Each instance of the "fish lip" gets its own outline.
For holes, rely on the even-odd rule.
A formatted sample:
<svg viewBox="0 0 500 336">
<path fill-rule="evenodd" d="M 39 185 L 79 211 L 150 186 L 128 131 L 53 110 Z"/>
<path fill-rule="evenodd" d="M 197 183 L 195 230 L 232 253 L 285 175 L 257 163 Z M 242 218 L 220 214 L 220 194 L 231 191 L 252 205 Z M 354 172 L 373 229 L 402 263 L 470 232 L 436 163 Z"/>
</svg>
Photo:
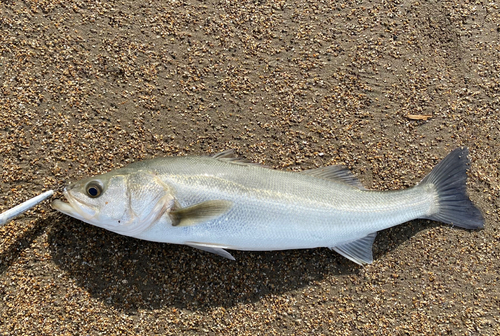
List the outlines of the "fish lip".
<svg viewBox="0 0 500 336">
<path fill-rule="evenodd" d="M 59 199 L 54 200 L 51 204 L 52 207 L 58 211 L 63 213 L 69 216 L 79 219 L 83 221 L 88 221 L 92 219 L 97 213 L 92 206 L 81 201 L 77 200 L 71 195 L 69 193 L 65 187 L 63 193 L 64 197 L 69 201 L 65 202 Z M 89 212 L 83 211 L 83 206 L 90 211 Z"/>
<path fill-rule="evenodd" d="M 54 209 L 60 212 L 69 216 L 74 217 L 75 215 L 75 211 L 74 209 L 69 203 L 61 201 L 60 199 L 56 199 L 52 201 L 51 206 Z"/>
</svg>

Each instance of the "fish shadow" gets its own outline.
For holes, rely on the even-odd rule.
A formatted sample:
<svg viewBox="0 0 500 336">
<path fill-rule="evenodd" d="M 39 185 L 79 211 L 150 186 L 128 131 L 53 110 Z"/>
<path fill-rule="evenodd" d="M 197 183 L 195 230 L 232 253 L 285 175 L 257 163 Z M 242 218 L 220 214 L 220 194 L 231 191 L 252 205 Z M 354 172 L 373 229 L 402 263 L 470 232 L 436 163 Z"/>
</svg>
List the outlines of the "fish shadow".
<svg viewBox="0 0 500 336">
<path fill-rule="evenodd" d="M 49 248 L 55 263 L 94 297 L 128 314 L 135 314 L 138 309 L 156 309 L 167 306 L 192 310 L 206 310 L 215 307 L 228 307 L 257 301 L 266 296 L 295 290 L 315 283 L 329 276 L 343 276 L 362 272 L 362 267 L 325 248 L 301 250 L 258 252 L 231 251 L 236 261 L 229 260 L 185 246 L 150 242 L 118 235 L 64 216 L 60 216 L 48 229 Z M 374 247 L 376 259 L 395 248 L 415 234 L 429 226 L 425 221 L 414 221 L 380 233 Z"/>
</svg>

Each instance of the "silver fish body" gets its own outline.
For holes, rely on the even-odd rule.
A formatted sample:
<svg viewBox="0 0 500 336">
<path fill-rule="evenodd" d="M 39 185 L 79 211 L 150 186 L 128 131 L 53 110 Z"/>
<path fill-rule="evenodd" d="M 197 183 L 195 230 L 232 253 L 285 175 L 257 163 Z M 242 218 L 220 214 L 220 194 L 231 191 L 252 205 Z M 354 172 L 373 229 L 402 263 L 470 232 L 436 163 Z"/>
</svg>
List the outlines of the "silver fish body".
<svg viewBox="0 0 500 336">
<path fill-rule="evenodd" d="M 445 159 L 417 186 L 404 190 L 383 192 L 366 190 L 344 169 L 333 166 L 306 171 L 299 173 L 274 170 L 228 158 L 225 153 L 210 157 L 179 157 L 161 158 L 134 163 L 122 169 L 81 181 L 66 189 L 65 195 L 70 204 L 56 201 L 52 204 L 57 210 L 87 222 L 121 234 L 151 241 L 188 245 L 232 258 L 224 249 L 247 250 L 276 250 L 330 247 L 358 264 L 370 263 L 372 259 L 371 248 L 376 232 L 418 218 L 429 218 L 468 228 L 481 228 L 484 221 L 480 212 L 467 197 L 465 189 L 467 163 L 467 149 L 457 149 Z"/>
</svg>

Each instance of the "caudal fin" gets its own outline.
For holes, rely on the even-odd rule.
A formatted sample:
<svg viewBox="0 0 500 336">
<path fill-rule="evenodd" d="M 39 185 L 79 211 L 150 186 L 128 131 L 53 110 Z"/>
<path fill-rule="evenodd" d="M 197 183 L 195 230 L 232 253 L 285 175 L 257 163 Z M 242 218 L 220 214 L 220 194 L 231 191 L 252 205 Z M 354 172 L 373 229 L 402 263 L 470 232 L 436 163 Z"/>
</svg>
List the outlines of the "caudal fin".
<svg viewBox="0 0 500 336">
<path fill-rule="evenodd" d="M 480 210 L 472 203 L 467 194 L 466 187 L 467 171 L 469 163 L 468 156 L 469 152 L 467 148 L 457 148 L 447 156 L 423 179 L 420 185 L 432 183 L 438 193 L 439 211 L 435 214 L 425 218 L 454 225 L 468 229 L 475 229 L 482 228 L 484 224 L 484 219 Z"/>
</svg>

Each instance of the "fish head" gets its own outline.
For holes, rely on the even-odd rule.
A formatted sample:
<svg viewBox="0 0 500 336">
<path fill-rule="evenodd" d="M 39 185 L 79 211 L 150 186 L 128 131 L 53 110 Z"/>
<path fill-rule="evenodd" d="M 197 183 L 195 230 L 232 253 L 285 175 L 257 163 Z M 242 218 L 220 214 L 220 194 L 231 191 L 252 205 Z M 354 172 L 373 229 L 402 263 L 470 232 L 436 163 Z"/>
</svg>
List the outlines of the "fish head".
<svg viewBox="0 0 500 336">
<path fill-rule="evenodd" d="M 129 236 L 136 236 L 147 228 L 172 207 L 175 201 L 170 188 L 159 180 L 154 174 L 142 172 L 127 172 L 127 170 L 117 170 L 117 171 L 81 180 L 66 187 L 63 192 L 68 203 L 58 200 L 53 201 L 52 207 L 65 214 L 90 224 L 121 234 Z"/>
</svg>

